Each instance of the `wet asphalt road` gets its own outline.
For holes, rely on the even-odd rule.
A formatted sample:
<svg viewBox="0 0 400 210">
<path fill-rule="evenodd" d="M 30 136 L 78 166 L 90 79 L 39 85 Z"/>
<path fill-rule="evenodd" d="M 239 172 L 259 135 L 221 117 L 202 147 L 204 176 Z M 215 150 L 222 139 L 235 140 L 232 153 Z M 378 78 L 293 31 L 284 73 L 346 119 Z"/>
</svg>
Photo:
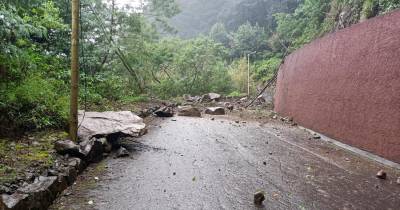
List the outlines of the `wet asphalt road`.
<svg viewBox="0 0 400 210">
<path fill-rule="evenodd" d="M 310 135 L 301 129 L 278 122 L 262 124 L 255 122 L 239 123 L 223 118 L 199 118 L 175 117 L 154 122 L 149 126 L 149 133 L 138 139 L 136 143 L 128 143 L 132 154 L 130 158 L 116 159 L 111 158 L 106 160 L 107 169 L 101 176 L 97 186 L 75 194 L 81 197 L 80 203 L 72 197 L 62 202 L 64 209 L 115 209 L 119 210 L 132 209 L 286 209 L 400 209 L 400 185 L 395 183 L 400 172 L 380 165 L 343 150 L 321 140 L 309 139 Z M 266 199 L 263 206 L 254 206 L 253 195 L 258 189 L 266 192 Z M 375 177 L 376 172 L 382 168 L 388 172 L 388 180 L 380 180 Z M 89 200 L 93 201 L 92 205 L 87 204 Z"/>
</svg>

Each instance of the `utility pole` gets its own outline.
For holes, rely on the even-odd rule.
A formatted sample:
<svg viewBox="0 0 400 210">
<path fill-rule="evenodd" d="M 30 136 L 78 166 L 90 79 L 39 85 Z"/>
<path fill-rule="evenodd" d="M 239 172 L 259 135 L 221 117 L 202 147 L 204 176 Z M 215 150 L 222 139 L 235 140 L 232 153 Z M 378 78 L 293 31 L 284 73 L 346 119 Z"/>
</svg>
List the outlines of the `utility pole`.
<svg viewBox="0 0 400 210">
<path fill-rule="evenodd" d="M 250 55 L 254 54 L 257 52 L 255 51 L 253 52 L 252 52 L 248 54 L 247 53 L 248 68 L 248 73 L 247 71 L 248 75 L 247 73 L 248 78 L 246 79 L 248 79 L 247 84 L 248 82 L 247 87 L 247 95 L 249 98 L 250 94 Z"/>
<path fill-rule="evenodd" d="M 78 93 L 79 89 L 78 85 L 79 77 L 79 26 L 79 20 L 80 0 L 72 0 L 72 22 L 71 45 L 71 82 L 70 105 L 70 111 L 69 122 L 70 130 L 69 134 L 72 141 L 77 142 L 78 138 L 77 136 L 78 128 Z"/>
</svg>

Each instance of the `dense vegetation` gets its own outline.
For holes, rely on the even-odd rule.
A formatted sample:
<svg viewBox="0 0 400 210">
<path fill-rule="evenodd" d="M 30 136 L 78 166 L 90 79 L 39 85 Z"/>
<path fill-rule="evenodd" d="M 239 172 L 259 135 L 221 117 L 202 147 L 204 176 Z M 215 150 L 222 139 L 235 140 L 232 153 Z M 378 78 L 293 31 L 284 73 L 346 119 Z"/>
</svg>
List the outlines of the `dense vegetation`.
<svg viewBox="0 0 400 210">
<path fill-rule="evenodd" d="M 181 5 L 173 0 L 149 0 L 139 8 L 116 7 L 114 0 L 82 0 L 81 62 L 81 104 L 101 104 L 118 101 L 127 103 L 144 100 L 149 96 L 168 98 L 179 96 L 186 93 L 199 94 L 212 91 L 234 95 L 239 95 L 246 91 L 247 73 L 247 61 L 245 57 L 248 53 L 257 51 L 252 57 L 252 88 L 270 78 L 277 70 L 285 54 L 298 48 L 324 34 L 339 29 L 400 7 L 400 0 L 284 0 L 280 1 L 266 0 L 206 1 L 202 7 L 195 7 L 200 1 L 179 1 Z M 27 130 L 64 126 L 68 115 L 69 93 L 70 1 L 62 0 L 3 0 L 0 4 L 0 135 L 23 129 Z M 200 30 L 191 30 L 190 35 L 191 39 L 182 39 L 174 36 L 176 23 L 184 22 L 183 17 L 196 22 L 191 24 L 203 23 Z M 207 13 L 203 13 L 199 8 L 213 8 Z M 174 17 L 171 25 L 167 21 Z M 188 10 L 192 18 L 187 18 Z"/>
</svg>

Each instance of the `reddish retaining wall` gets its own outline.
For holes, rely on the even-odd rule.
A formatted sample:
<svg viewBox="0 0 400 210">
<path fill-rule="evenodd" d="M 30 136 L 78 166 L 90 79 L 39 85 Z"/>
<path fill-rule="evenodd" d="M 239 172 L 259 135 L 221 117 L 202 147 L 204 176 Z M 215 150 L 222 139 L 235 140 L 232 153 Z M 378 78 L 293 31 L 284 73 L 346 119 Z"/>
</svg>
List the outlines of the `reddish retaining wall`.
<svg viewBox="0 0 400 210">
<path fill-rule="evenodd" d="M 384 16 L 378 17 L 339 31 L 317 40 L 296 51 L 287 57 L 279 72 L 275 96 L 275 111 L 284 116 L 292 116 L 295 121 L 306 127 L 348 144 L 373 153 L 393 161 L 400 163 L 400 11 L 398 10 Z"/>
</svg>

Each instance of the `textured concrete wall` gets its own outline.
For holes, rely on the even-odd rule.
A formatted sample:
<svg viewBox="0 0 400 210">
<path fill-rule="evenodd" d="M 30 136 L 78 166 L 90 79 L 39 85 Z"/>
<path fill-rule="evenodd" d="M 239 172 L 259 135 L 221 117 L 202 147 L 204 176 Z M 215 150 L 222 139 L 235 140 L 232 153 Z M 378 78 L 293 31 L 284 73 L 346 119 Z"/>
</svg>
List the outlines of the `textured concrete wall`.
<svg viewBox="0 0 400 210">
<path fill-rule="evenodd" d="M 289 55 L 280 69 L 275 96 L 275 111 L 285 116 L 292 116 L 294 120 L 305 127 L 312 129 L 335 139 L 394 161 L 400 163 L 400 11 L 398 10 L 384 16 L 378 17 L 328 35 L 311 43 Z"/>
</svg>

